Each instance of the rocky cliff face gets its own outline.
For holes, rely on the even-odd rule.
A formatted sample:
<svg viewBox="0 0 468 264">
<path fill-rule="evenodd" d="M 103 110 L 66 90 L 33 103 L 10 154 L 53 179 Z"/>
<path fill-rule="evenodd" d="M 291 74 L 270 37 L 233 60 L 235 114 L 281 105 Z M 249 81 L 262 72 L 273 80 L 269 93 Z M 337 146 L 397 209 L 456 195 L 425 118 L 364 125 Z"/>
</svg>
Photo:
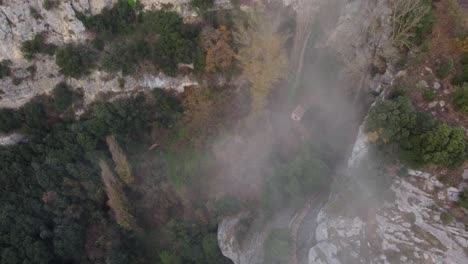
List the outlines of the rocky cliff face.
<svg viewBox="0 0 468 264">
<path fill-rule="evenodd" d="M 308 263 L 465 263 L 467 258 L 466 251 L 468 247 L 468 233 L 465 228 L 464 224 L 458 222 L 448 216 L 447 209 L 453 201 L 458 199 L 458 189 L 446 186 L 440 182 L 432 175 L 423 172 L 410 170 L 397 175 L 385 175 L 371 174 L 370 177 L 387 177 L 391 178 L 389 196 L 379 202 L 377 197 L 371 195 L 355 198 L 348 198 L 344 192 L 365 193 L 376 193 L 376 189 L 357 172 L 363 172 L 358 168 L 369 159 L 368 144 L 365 134 L 361 132 L 354 148 L 353 154 L 349 161 L 349 173 L 343 177 L 357 184 L 349 185 L 358 187 L 348 189 L 343 192 L 332 193 L 330 200 L 321 210 L 317 218 L 318 225 L 315 231 L 315 238 L 317 242 L 308 253 Z M 359 211 L 359 207 L 364 210 L 365 214 L 345 214 L 346 210 L 336 210 L 345 207 Z M 364 203 L 360 199 L 373 199 Z M 377 196 L 383 196 L 385 192 L 381 192 Z"/>
<path fill-rule="evenodd" d="M 82 23 L 76 17 L 76 12 L 91 14 L 99 13 L 104 7 L 113 5 L 117 0 L 74 0 L 60 1 L 58 7 L 48 10 L 43 7 L 43 0 L 17 0 L 13 1 L 4 1 L 0 6 L 0 61 L 5 60 L 11 61 L 12 75 L 0 80 L 0 107 L 16 108 L 22 105 L 35 96 L 50 92 L 57 83 L 65 79 L 59 72 L 55 62 L 54 56 L 42 56 L 30 62 L 24 59 L 20 49 L 23 42 L 32 39 L 36 34 L 45 33 L 47 37 L 47 42 L 53 43 L 59 46 L 69 42 L 85 42 L 89 37 Z M 116 93 L 125 93 L 140 89 L 152 89 L 156 88 L 175 89 L 180 92 L 185 86 L 196 85 L 196 81 L 188 77 L 170 78 L 162 74 L 157 76 L 125 77 L 125 88 L 119 87 L 118 82 L 119 76 L 111 75 L 96 70 L 89 76 L 78 80 L 70 78 L 65 80 L 76 88 L 83 88 L 85 95 L 85 101 L 88 103 L 94 100 L 99 93 L 111 92 Z M 190 1 L 187 0 L 142 0 L 146 8 L 157 8 L 163 3 L 171 3 L 175 5 L 177 10 L 185 16 L 193 16 L 193 13 L 182 7 Z M 31 71 L 27 68 L 34 65 L 37 71 Z"/>
</svg>

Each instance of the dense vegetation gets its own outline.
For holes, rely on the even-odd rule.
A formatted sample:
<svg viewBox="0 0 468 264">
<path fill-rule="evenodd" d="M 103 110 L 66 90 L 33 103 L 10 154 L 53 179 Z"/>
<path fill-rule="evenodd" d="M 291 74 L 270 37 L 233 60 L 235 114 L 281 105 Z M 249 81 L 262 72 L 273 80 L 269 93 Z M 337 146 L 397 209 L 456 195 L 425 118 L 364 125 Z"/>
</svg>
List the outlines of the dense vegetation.
<svg viewBox="0 0 468 264">
<path fill-rule="evenodd" d="M 190 222 L 175 222 L 166 224 L 158 231 L 161 242 L 154 244 L 149 254 L 142 245 L 145 239 L 139 229 L 127 230 L 115 222 L 106 205 L 108 190 L 103 187 L 97 158 L 111 163 L 104 140 L 107 135 L 114 135 L 122 142 L 138 142 L 151 126 L 167 127 L 177 120 L 181 110 L 174 96 L 156 90 L 150 99 L 140 94 L 133 98 L 117 100 L 111 103 L 98 102 L 79 121 L 51 118 L 70 106 L 73 101 L 73 92 L 66 84 L 60 83 L 54 90 L 53 105 L 48 98 L 29 103 L 17 111 L 3 109 L 0 114 L 2 132 L 19 129 L 28 135 L 28 143 L 0 148 L 0 179 L 2 204 L 0 208 L 0 226 L 1 263 L 150 263 L 175 263 L 174 258 L 182 263 L 223 263 L 227 261 L 221 256 L 215 240 L 216 226 Z M 129 207 L 130 213 L 138 215 L 139 208 Z M 146 228 L 145 222 L 138 222 L 141 227 Z M 109 204 L 116 217 L 118 212 Z M 128 190 L 118 195 L 128 196 Z"/>
<path fill-rule="evenodd" d="M 324 190 L 329 185 L 330 177 L 330 168 L 319 158 L 317 150 L 310 146 L 306 145 L 297 153 L 289 159 L 283 160 L 278 157 L 273 157 L 272 164 L 275 164 L 271 175 L 266 177 L 266 181 L 264 185 L 263 198 L 263 206 L 269 213 L 288 206 L 297 206 L 302 204 L 310 195 Z"/>
<path fill-rule="evenodd" d="M 452 82 L 454 84 L 460 86 L 464 84 L 462 83 L 468 83 L 468 53 L 466 53 L 461 57 L 460 62 L 460 67 L 457 73 Z"/>
<path fill-rule="evenodd" d="M 463 86 L 457 88 L 457 89 L 454 95 L 454 104 L 457 110 L 465 114 L 468 114 L 468 82 L 466 83 L 464 83 Z"/>
<path fill-rule="evenodd" d="M 377 133 L 381 143 L 394 145 L 397 147 L 400 158 L 405 161 L 415 165 L 438 164 L 446 166 L 457 166 L 467 158 L 467 152 L 468 142 L 465 137 L 463 129 L 451 127 L 444 123 L 436 120 L 428 114 L 416 111 L 408 98 L 400 96 L 393 99 L 379 102 L 376 106 L 371 109 L 367 122 L 367 131 Z"/>
<path fill-rule="evenodd" d="M 56 85 L 53 91 L 53 98 L 55 107 L 58 111 L 62 112 L 69 108 L 74 101 L 81 99 L 81 96 L 65 83 L 64 82 L 60 82 L 60 83 Z"/>
<path fill-rule="evenodd" d="M 83 44 L 66 44 L 66 45 L 58 49 L 56 55 L 56 63 L 60 68 L 60 72 L 66 76 L 74 77 L 75 78 L 79 78 L 85 75 L 89 74 L 94 67 L 96 62 L 96 52 Z"/>
<path fill-rule="evenodd" d="M 100 14 L 93 16 L 86 16 L 82 13 L 78 16 L 82 21 L 87 29 L 97 34 L 94 43 L 97 48 L 103 50 L 102 57 L 102 66 L 106 71 L 133 74 L 143 62 L 149 62 L 171 76 L 175 74 L 179 63 L 195 63 L 197 67 L 203 64 L 198 62 L 204 60 L 204 54 L 197 42 L 200 30 L 197 26 L 184 24 L 181 17 L 175 11 L 165 10 L 148 11 L 142 12 L 140 4 L 136 3 L 134 7 L 128 4 L 127 0 L 120 0 L 111 8 L 105 8 Z"/>
</svg>

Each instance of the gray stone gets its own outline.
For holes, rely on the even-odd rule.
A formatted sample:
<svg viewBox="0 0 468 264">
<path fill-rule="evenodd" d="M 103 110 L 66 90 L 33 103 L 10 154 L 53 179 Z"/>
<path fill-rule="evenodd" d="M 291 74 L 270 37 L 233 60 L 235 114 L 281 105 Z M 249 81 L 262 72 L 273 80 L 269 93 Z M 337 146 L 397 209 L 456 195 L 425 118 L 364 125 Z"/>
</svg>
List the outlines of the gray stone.
<svg viewBox="0 0 468 264">
<path fill-rule="evenodd" d="M 444 102 L 446 101 L 441 100 L 440 102 L 439 100 L 439 105 L 442 107 L 444 107 L 446 103 Z"/>
<path fill-rule="evenodd" d="M 443 86 L 438 82 L 434 82 L 433 84 L 433 88 L 437 90 L 441 88 Z"/>
<path fill-rule="evenodd" d="M 468 169 L 465 169 L 463 173 L 463 179 L 468 180 Z"/>
<path fill-rule="evenodd" d="M 439 102 L 435 101 L 428 104 L 429 109 L 430 108 L 432 108 L 436 107 Z"/>
<path fill-rule="evenodd" d="M 424 80 L 420 80 L 422 81 L 420 81 L 415 85 L 419 88 L 429 88 L 429 84 Z"/>
</svg>

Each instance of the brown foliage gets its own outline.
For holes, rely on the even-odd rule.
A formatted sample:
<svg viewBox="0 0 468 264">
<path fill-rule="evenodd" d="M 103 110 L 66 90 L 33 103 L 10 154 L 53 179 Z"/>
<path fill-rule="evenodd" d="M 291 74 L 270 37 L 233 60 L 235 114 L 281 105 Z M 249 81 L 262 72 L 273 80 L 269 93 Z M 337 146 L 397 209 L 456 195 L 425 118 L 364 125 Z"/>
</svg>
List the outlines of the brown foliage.
<svg viewBox="0 0 468 264">
<path fill-rule="evenodd" d="M 228 69 L 232 64 L 235 54 L 230 45 L 232 38 L 231 33 L 225 26 L 221 26 L 219 29 L 215 30 L 211 28 L 206 28 L 202 34 L 202 43 L 203 47 L 207 50 L 206 63 L 206 70 L 209 72 L 214 72 L 219 70 L 224 71 Z"/>
<path fill-rule="evenodd" d="M 202 134 L 203 131 L 207 132 L 211 126 L 210 127 L 210 123 L 213 119 L 213 112 L 214 108 L 212 100 L 209 96 L 208 89 L 202 89 L 195 87 L 189 87 L 184 91 L 183 98 L 184 118 L 183 120 L 191 132 Z"/>
<path fill-rule="evenodd" d="M 115 216 L 116 222 L 123 228 L 127 230 L 137 230 L 138 228 L 134 217 L 130 212 L 129 207 L 129 203 L 123 189 L 122 183 L 118 179 L 105 161 L 99 160 L 99 165 L 101 169 L 101 176 L 103 180 L 105 188 L 106 193 L 108 197 L 108 205 L 112 210 Z"/>
<path fill-rule="evenodd" d="M 134 183 L 135 179 L 132 173 L 131 165 L 124 151 L 120 147 L 114 136 L 106 136 L 106 140 L 110 153 L 111 151 L 112 158 L 116 166 L 116 171 L 121 180 L 126 184 L 129 185 Z"/>
<path fill-rule="evenodd" d="M 279 25 L 274 18 L 268 17 L 259 11 L 255 11 L 247 14 L 247 21 L 242 21 L 237 25 L 234 39 L 241 47 L 236 57 L 241 64 L 245 74 L 252 84 L 251 95 L 252 93 L 252 109 L 254 113 L 260 111 L 266 106 L 268 97 L 274 84 L 286 77 L 288 66 L 288 58 L 285 46 L 288 37 L 278 32 Z"/>
</svg>

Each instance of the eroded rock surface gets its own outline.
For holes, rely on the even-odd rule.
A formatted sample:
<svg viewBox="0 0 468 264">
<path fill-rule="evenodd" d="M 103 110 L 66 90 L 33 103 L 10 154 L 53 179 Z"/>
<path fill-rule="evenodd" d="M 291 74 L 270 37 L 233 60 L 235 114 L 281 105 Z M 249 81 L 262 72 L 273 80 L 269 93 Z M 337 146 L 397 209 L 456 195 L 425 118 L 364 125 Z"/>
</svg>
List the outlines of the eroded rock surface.
<svg viewBox="0 0 468 264">
<path fill-rule="evenodd" d="M 352 207 L 356 205 L 354 200 L 340 201 L 340 193 L 334 194 L 328 203 L 321 211 L 317 219 L 318 226 L 315 232 L 316 244 L 309 251 L 309 263 L 418 263 L 465 263 L 468 259 L 466 252 L 468 248 L 468 234 L 463 223 L 458 222 L 447 213 L 447 209 L 452 201 L 458 199 L 458 194 L 464 185 L 463 183 L 457 188 L 446 186 L 437 180 L 434 176 L 423 172 L 410 170 L 399 176 L 393 175 L 390 189 L 393 194 L 391 198 L 381 202 L 369 202 L 364 214 L 358 215 L 344 215 L 335 208 Z M 364 133 L 360 133 L 352 156 L 348 165 L 352 168 L 369 158 L 367 148 L 368 144 Z M 356 181 L 361 186 L 369 186 L 358 176 L 350 174 L 351 181 Z M 351 188 L 350 192 L 357 192 Z"/>
<path fill-rule="evenodd" d="M 89 76 L 80 79 L 66 78 L 60 73 L 55 61 L 55 57 L 39 55 L 35 60 L 28 61 L 22 57 L 21 46 L 24 41 L 31 40 L 38 34 L 46 33 L 47 42 L 60 46 L 70 42 L 86 42 L 90 37 L 83 25 L 76 17 L 77 12 L 89 14 L 97 14 L 105 7 L 111 6 L 118 0 L 74 0 L 60 1 L 59 6 L 47 11 L 43 6 L 43 0 L 16 0 L 14 1 L 4 1 L 0 8 L 0 61 L 5 60 L 11 61 L 12 76 L 0 79 L 0 107 L 14 108 L 19 107 L 38 95 L 49 93 L 59 81 L 65 80 L 75 88 L 82 88 L 85 93 L 85 102 L 88 103 L 94 100 L 98 94 L 107 92 L 124 93 L 140 89 L 152 89 L 156 88 L 173 89 L 180 93 L 187 86 L 198 85 L 194 78 L 187 76 L 170 77 L 160 74 L 156 76 L 146 75 L 135 77 L 125 77 L 124 88 L 119 85 L 119 76 L 96 71 Z M 188 17 L 197 15 L 192 11 L 188 11 L 187 5 L 190 0 L 142 0 L 146 8 L 158 8 L 165 3 L 172 3 L 181 14 Z M 27 71 L 31 66 L 35 66 L 35 71 Z M 217 1 L 221 4 L 226 4 L 222 1 Z"/>
</svg>

